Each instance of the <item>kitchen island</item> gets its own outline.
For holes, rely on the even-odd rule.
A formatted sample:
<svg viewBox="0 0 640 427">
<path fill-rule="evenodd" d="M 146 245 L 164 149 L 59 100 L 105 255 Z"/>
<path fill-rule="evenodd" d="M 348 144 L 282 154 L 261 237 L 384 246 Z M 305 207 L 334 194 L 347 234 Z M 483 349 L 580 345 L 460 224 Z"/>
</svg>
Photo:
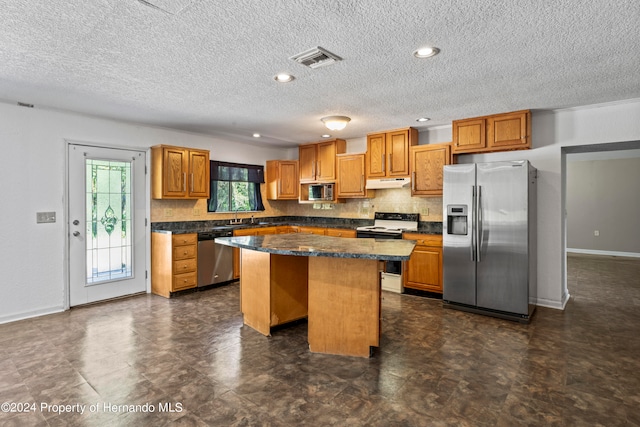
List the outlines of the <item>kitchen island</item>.
<svg viewBox="0 0 640 427">
<path fill-rule="evenodd" d="M 378 265 L 379 261 L 407 261 L 415 245 L 414 241 L 404 240 L 351 239 L 318 235 L 297 233 L 288 234 L 216 238 L 216 243 L 241 248 L 241 267 L 240 296 L 244 323 L 266 336 L 270 336 L 272 327 L 304 318 L 308 318 L 308 341 L 311 352 L 354 356 L 370 357 L 371 347 L 380 346 L 381 294 Z"/>
</svg>

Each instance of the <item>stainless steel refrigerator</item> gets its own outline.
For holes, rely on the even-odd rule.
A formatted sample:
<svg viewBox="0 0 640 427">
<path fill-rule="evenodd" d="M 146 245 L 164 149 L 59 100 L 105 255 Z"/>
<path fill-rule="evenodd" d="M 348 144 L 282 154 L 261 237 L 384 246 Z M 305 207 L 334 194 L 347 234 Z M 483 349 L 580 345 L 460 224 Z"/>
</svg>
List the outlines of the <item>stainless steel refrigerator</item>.
<svg viewBox="0 0 640 427">
<path fill-rule="evenodd" d="M 448 165 L 444 167 L 443 208 L 443 300 L 445 307 L 459 309 L 524 322 L 528 322 L 535 308 L 536 286 L 536 191 L 537 171 L 527 160 L 485 163 Z"/>
</svg>

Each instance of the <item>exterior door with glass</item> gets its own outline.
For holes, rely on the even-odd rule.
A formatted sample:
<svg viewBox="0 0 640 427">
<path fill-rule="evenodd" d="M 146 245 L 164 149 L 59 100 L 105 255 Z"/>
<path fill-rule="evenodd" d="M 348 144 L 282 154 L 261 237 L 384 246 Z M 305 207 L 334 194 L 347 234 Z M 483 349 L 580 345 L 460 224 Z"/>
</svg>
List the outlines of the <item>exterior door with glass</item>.
<svg viewBox="0 0 640 427">
<path fill-rule="evenodd" d="M 145 152 L 74 144 L 68 145 L 69 210 L 69 306 L 79 305 L 146 291 L 145 264 Z"/>
</svg>

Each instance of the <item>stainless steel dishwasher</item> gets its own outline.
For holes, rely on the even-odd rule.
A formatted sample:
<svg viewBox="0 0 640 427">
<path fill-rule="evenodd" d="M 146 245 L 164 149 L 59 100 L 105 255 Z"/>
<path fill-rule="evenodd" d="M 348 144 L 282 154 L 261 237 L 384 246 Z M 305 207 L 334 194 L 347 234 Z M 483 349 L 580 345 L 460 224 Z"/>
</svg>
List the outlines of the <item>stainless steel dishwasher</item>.
<svg viewBox="0 0 640 427">
<path fill-rule="evenodd" d="M 217 237 L 225 237 L 232 236 L 232 231 L 228 229 L 198 232 L 198 263 L 197 261 L 198 277 L 197 286 L 199 288 L 231 281 L 233 280 L 233 248 L 226 246 L 217 244 L 213 241 Z"/>
</svg>

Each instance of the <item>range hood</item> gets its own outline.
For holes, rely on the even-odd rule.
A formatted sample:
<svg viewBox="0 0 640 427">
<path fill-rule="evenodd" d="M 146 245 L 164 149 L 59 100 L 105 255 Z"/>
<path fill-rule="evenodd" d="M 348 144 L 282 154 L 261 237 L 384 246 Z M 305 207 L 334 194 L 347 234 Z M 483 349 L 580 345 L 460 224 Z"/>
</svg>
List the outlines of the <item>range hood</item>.
<svg viewBox="0 0 640 427">
<path fill-rule="evenodd" d="M 407 187 L 411 183 L 410 178 L 406 177 L 407 178 L 391 178 L 371 179 L 366 180 L 366 189 L 386 189 Z"/>
</svg>

